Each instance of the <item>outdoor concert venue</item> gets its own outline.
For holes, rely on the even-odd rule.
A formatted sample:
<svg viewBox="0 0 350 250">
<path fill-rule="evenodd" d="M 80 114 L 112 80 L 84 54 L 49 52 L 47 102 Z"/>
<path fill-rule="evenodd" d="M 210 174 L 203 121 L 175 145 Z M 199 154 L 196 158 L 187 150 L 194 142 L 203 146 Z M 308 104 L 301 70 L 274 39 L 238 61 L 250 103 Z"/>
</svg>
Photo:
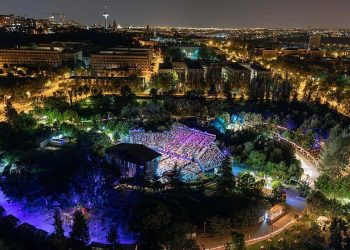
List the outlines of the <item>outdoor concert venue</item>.
<svg viewBox="0 0 350 250">
<path fill-rule="evenodd" d="M 200 173 L 214 171 L 220 166 L 225 156 L 223 152 L 219 149 L 215 143 L 216 137 L 215 135 L 193 129 L 178 123 L 172 126 L 170 130 L 162 132 L 146 132 L 142 129 L 134 130 L 130 131 L 130 143 L 142 144 L 162 154 L 157 171 L 157 175 L 161 177 L 165 175 L 174 168 L 175 165 L 181 169 L 184 180 L 192 180 Z"/>
</svg>

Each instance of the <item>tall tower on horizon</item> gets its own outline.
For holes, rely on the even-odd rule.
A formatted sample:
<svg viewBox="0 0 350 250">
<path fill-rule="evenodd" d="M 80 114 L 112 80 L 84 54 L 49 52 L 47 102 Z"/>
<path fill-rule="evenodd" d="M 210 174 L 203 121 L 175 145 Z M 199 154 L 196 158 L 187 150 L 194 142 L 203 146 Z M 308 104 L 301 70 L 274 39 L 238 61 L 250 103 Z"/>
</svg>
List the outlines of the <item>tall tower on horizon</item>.
<svg viewBox="0 0 350 250">
<path fill-rule="evenodd" d="M 109 28 L 108 27 L 108 20 L 109 14 L 107 12 L 107 6 L 105 6 L 105 11 L 103 15 L 103 16 L 105 19 L 105 29 Z"/>
</svg>

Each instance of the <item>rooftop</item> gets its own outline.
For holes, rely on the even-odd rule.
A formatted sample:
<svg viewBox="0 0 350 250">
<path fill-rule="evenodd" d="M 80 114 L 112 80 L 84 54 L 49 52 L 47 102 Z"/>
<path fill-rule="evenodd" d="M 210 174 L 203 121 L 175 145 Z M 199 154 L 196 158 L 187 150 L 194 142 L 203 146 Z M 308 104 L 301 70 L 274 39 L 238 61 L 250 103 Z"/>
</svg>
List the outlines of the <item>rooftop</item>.
<svg viewBox="0 0 350 250">
<path fill-rule="evenodd" d="M 164 62 L 164 63 L 159 64 L 159 69 L 173 69 L 173 68 L 172 64 L 168 62 Z"/>
<path fill-rule="evenodd" d="M 195 60 L 186 60 L 185 62 L 188 68 L 191 69 L 195 69 L 202 70 L 203 68 L 199 61 Z"/>
<path fill-rule="evenodd" d="M 106 154 L 109 154 L 114 156 L 120 159 L 140 165 L 145 165 L 146 163 L 151 161 L 161 156 L 161 154 L 145 146 L 140 144 L 121 143 L 106 149 Z"/>
<path fill-rule="evenodd" d="M 13 226 L 15 226 L 20 223 L 20 220 L 16 217 L 11 214 L 10 214 L 6 216 L 1 219 L 1 221 L 12 225 Z"/>
<path fill-rule="evenodd" d="M 253 69 L 257 71 L 269 71 L 269 70 L 257 64 L 252 64 L 251 67 L 251 69 Z"/>
<path fill-rule="evenodd" d="M 300 48 L 294 47 L 289 47 L 282 49 L 285 50 L 291 50 L 295 51 L 299 49 Z"/>
<path fill-rule="evenodd" d="M 227 65 L 229 67 L 235 70 L 248 70 L 247 68 L 238 63 L 231 63 Z"/>
</svg>

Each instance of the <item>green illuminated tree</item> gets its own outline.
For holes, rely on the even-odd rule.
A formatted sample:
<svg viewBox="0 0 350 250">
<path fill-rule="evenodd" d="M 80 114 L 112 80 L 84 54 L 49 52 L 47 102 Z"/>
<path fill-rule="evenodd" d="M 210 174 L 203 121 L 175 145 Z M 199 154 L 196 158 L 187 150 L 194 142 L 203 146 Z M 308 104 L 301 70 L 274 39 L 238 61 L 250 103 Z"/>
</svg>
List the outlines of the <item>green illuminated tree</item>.
<svg viewBox="0 0 350 250">
<path fill-rule="evenodd" d="M 8 123 L 12 124 L 18 116 L 18 113 L 17 112 L 10 101 L 8 101 L 6 102 L 5 111 L 5 115 L 7 122 L 10 122 Z"/>
<path fill-rule="evenodd" d="M 346 221 L 341 218 L 334 218 L 331 223 L 330 228 L 331 235 L 330 238 L 330 248 L 333 249 L 349 249 L 346 241 L 349 236 L 347 234 L 348 229 L 348 225 Z"/>
<path fill-rule="evenodd" d="M 245 243 L 244 234 L 240 232 L 233 231 L 231 234 L 231 239 L 230 248 L 228 249 L 233 250 L 245 250 L 246 248 Z"/>
<path fill-rule="evenodd" d="M 235 177 L 233 174 L 232 169 L 232 161 L 230 157 L 226 157 L 222 163 L 222 165 L 220 169 L 220 175 L 217 179 L 216 188 L 217 193 L 220 195 L 228 195 L 232 193 L 235 189 L 236 184 Z"/>
</svg>

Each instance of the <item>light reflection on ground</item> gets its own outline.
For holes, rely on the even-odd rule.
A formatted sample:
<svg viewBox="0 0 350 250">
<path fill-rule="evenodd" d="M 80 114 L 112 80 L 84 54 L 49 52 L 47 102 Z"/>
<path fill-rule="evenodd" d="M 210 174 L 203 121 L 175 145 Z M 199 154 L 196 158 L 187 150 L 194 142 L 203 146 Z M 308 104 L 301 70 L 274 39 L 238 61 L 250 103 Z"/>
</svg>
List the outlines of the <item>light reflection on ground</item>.
<svg viewBox="0 0 350 250">
<path fill-rule="evenodd" d="M 106 181 L 101 171 L 91 171 L 91 173 L 85 175 L 79 179 L 73 179 L 72 182 L 76 181 L 79 183 L 72 183 L 69 187 L 69 191 L 65 193 L 52 194 L 45 197 L 36 195 L 30 195 L 30 200 L 25 197 L 13 197 L 8 194 L 14 193 L 12 187 L 6 190 L 6 195 L 4 190 L 0 189 L 0 205 L 6 210 L 7 214 L 11 214 L 20 219 L 21 223 L 27 223 L 51 233 L 53 232 L 53 213 L 55 208 L 59 208 L 61 212 L 66 235 L 68 236 L 71 228 L 72 218 L 74 211 L 77 207 L 82 207 L 87 208 L 88 223 L 92 242 L 98 242 L 105 243 L 108 232 L 110 227 L 118 225 L 118 229 L 119 241 L 124 244 L 132 244 L 136 242 L 136 234 L 131 232 L 127 229 L 126 222 L 129 215 L 128 212 L 130 206 L 136 199 L 134 194 L 130 192 L 125 192 L 122 194 Z M 2 186 L 6 185 L 2 179 Z M 36 185 L 33 189 L 37 189 Z"/>
</svg>

